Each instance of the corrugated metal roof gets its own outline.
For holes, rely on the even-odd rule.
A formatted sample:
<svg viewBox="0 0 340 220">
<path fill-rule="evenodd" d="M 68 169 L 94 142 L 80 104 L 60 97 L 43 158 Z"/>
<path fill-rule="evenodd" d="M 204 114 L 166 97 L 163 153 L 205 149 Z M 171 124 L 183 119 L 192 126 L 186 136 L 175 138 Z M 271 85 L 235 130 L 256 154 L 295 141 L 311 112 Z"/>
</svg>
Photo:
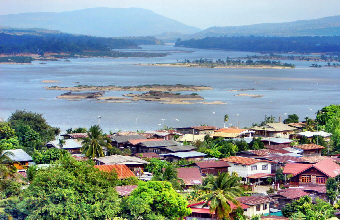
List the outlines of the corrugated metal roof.
<svg viewBox="0 0 340 220">
<path fill-rule="evenodd" d="M 16 149 L 12 150 L 4 150 L 3 153 L 10 152 L 10 154 L 7 154 L 8 158 L 9 158 L 13 161 L 20 162 L 26 162 L 33 161 L 32 157 L 25 152 L 24 150 L 20 149 Z"/>
<path fill-rule="evenodd" d="M 245 196 L 243 197 L 237 197 L 236 200 L 247 205 L 255 205 L 268 203 L 274 200 L 271 197 L 267 196 Z"/>
<path fill-rule="evenodd" d="M 195 151 L 191 151 L 187 152 L 181 152 L 166 154 L 167 155 L 171 155 L 175 157 L 184 158 L 199 157 L 203 157 L 207 155 L 207 154 Z"/>
<path fill-rule="evenodd" d="M 288 125 L 281 123 L 267 123 L 266 125 L 262 126 L 256 126 L 250 129 L 254 130 L 269 131 L 292 131 L 298 129 L 293 127 L 292 127 Z"/>
<path fill-rule="evenodd" d="M 101 157 L 94 159 L 100 162 L 108 165 L 113 164 L 148 164 L 148 162 L 144 160 L 137 157 L 128 156 L 116 155 L 113 155 L 109 156 Z"/>
<path fill-rule="evenodd" d="M 120 136 L 111 136 L 111 140 L 116 142 L 119 143 L 124 143 L 130 140 L 137 139 L 145 139 L 145 137 L 141 135 L 122 135 Z"/>
<path fill-rule="evenodd" d="M 309 194 L 305 192 L 301 189 L 295 188 L 289 188 L 287 189 L 279 190 L 277 194 L 289 199 L 296 199 L 304 196 L 309 195 Z"/>
<path fill-rule="evenodd" d="M 294 148 L 298 148 L 304 150 L 309 150 L 320 149 L 324 149 L 325 147 L 315 144 L 302 144 L 304 145 L 300 145 L 294 146 Z"/>
<path fill-rule="evenodd" d="M 122 186 L 116 186 L 115 188 L 119 195 L 121 196 L 125 196 L 130 195 L 132 191 L 138 187 L 137 185 L 126 185 Z"/>
<path fill-rule="evenodd" d="M 75 139 L 64 139 L 65 143 L 65 145 L 64 143 L 62 149 L 80 149 L 82 146 L 80 142 Z M 47 145 L 51 144 L 52 145 L 56 148 L 60 149 L 59 140 L 53 140 L 55 141 L 51 141 L 47 143 Z"/>
<path fill-rule="evenodd" d="M 196 165 L 202 169 L 207 168 L 215 168 L 230 167 L 230 166 L 227 162 L 223 161 L 208 161 L 204 162 L 196 162 Z"/>
<path fill-rule="evenodd" d="M 158 141 L 154 141 L 148 142 L 150 141 L 142 142 L 141 141 L 141 145 L 147 147 L 161 147 L 174 146 L 178 145 L 178 143 L 174 141 L 168 140 L 162 140 Z"/>
<path fill-rule="evenodd" d="M 185 185 L 201 185 L 202 183 L 202 177 L 199 168 L 177 168 L 178 176 L 178 178 L 183 179 Z"/>
<path fill-rule="evenodd" d="M 189 145 L 175 145 L 177 146 L 172 146 L 164 147 L 164 149 L 166 149 L 172 152 L 182 152 L 191 151 L 196 149 L 196 147 Z"/>
</svg>

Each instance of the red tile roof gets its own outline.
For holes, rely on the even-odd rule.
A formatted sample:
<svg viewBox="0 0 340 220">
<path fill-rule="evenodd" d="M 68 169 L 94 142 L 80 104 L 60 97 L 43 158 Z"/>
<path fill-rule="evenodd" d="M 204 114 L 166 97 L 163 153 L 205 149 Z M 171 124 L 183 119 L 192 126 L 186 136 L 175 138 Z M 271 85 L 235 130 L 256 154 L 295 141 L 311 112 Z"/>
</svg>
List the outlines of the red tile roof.
<svg viewBox="0 0 340 220">
<path fill-rule="evenodd" d="M 260 162 L 264 162 L 261 160 L 251 158 L 236 156 L 232 156 L 230 157 L 224 158 L 221 160 L 228 162 L 236 163 L 239 164 L 250 165 Z"/>
<path fill-rule="evenodd" d="M 251 206 L 261 204 L 268 203 L 272 201 L 272 198 L 268 196 L 245 196 L 241 197 L 237 197 L 236 200 L 247 205 L 253 205 Z"/>
<path fill-rule="evenodd" d="M 284 174 L 293 174 L 295 177 L 298 173 L 299 174 L 312 167 L 314 167 L 329 177 L 331 177 L 333 178 L 340 174 L 340 166 L 334 162 L 333 161 L 332 159 L 326 159 L 314 164 L 286 164 L 283 171 Z"/>
<path fill-rule="evenodd" d="M 99 169 L 99 170 L 107 172 L 111 172 L 113 170 L 118 174 L 118 178 L 121 179 L 127 178 L 130 177 L 135 177 L 134 173 L 124 164 L 116 164 L 112 165 L 95 165 L 94 167 Z"/>
<path fill-rule="evenodd" d="M 289 189 L 285 189 L 278 191 L 278 193 L 277 194 L 289 199 L 297 199 L 304 196 L 309 195 L 309 194 L 300 189 L 296 188 L 287 188 Z"/>
<path fill-rule="evenodd" d="M 137 188 L 137 185 L 126 185 L 124 186 L 116 186 L 115 188 L 119 195 L 121 196 L 125 196 L 130 195 L 132 191 L 136 188 Z"/>
<path fill-rule="evenodd" d="M 293 147 L 298 148 L 303 150 L 307 150 L 320 149 L 324 149 L 325 147 L 315 144 L 305 144 L 301 145 L 298 145 Z"/>
<path fill-rule="evenodd" d="M 202 184 L 202 177 L 199 168 L 177 168 L 178 174 L 178 178 L 183 179 L 185 185 L 198 185 Z"/>
<path fill-rule="evenodd" d="M 135 139 L 133 140 L 128 140 L 128 142 L 132 144 L 133 145 L 134 145 L 138 144 L 142 142 L 157 141 L 165 141 L 162 139 Z"/>
<path fill-rule="evenodd" d="M 208 168 L 215 168 L 230 167 L 230 166 L 227 162 L 223 161 L 206 161 L 204 162 L 196 162 L 196 165 L 200 167 L 201 169 Z"/>
<path fill-rule="evenodd" d="M 333 178 L 340 174 L 340 166 L 338 164 L 334 163 L 332 159 L 325 159 L 313 165 L 316 168 L 328 176 Z"/>
<path fill-rule="evenodd" d="M 303 164 L 289 163 L 291 164 L 286 164 L 283 171 L 284 174 L 291 174 L 295 176 L 296 175 L 308 169 L 313 165 L 309 164 Z"/>
<path fill-rule="evenodd" d="M 74 139 L 83 138 L 88 137 L 88 134 L 86 133 L 69 133 L 71 134 L 66 134 L 69 136 Z"/>
</svg>

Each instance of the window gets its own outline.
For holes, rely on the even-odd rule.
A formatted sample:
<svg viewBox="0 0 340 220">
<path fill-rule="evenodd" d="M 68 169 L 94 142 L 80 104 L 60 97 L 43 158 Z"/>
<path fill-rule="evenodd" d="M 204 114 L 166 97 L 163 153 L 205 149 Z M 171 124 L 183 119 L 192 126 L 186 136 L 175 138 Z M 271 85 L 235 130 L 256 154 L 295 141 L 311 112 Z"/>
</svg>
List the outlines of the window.
<svg viewBox="0 0 340 220">
<path fill-rule="evenodd" d="M 260 211 L 261 210 L 261 206 L 259 205 L 256 206 L 256 211 Z"/>
<path fill-rule="evenodd" d="M 262 170 L 268 170 L 268 164 L 266 165 L 262 165 Z"/>
<path fill-rule="evenodd" d="M 316 178 L 316 183 L 319 184 L 325 184 L 326 182 L 326 177 L 318 176 Z"/>
<path fill-rule="evenodd" d="M 251 165 L 251 170 L 254 171 L 252 170 L 257 170 L 257 165 L 253 165 L 252 167 Z"/>
<path fill-rule="evenodd" d="M 311 181 L 311 176 L 310 175 L 306 175 L 301 177 L 301 182 L 308 183 L 312 182 Z"/>
<path fill-rule="evenodd" d="M 266 210 L 268 205 L 267 204 L 267 203 L 263 205 L 263 210 Z"/>
</svg>

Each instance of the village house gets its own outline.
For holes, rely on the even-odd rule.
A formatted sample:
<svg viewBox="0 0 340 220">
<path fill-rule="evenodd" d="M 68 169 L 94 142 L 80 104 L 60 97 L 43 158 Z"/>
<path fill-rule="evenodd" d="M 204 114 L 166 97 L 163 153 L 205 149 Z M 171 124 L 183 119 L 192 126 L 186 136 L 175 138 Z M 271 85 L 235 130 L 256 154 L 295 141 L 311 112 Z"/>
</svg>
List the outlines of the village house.
<svg viewBox="0 0 340 220">
<path fill-rule="evenodd" d="M 136 151 L 136 153 L 142 153 L 153 152 L 158 154 L 162 154 L 178 152 L 183 152 L 192 151 L 196 149 L 196 147 L 191 146 L 187 145 L 183 146 L 184 145 L 179 145 L 177 142 L 169 140 L 155 139 L 146 139 L 141 140 L 137 139 L 138 140 L 131 140 L 129 141 L 131 145 L 130 147 L 132 152 Z"/>
<path fill-rule="evenodd" d="M 69 153 L 74 154 L 79 154 L 81 153 L 81 149 L 82 147 L 81 142 L 80 142 L 76 139 L 64 139 L 64 143 L 61 145 L 60 146 L 59 140 L 56 140 L 48 142 L 46 145 L 47 148 L 51 148 L 64 149 L 68 151 Z"/>
<path fill-rule="evenodd" d="M 110 155 L 112 156 L 107 156 L 103 157 L 95 158 L 96 165 L 107 165 L 124 164 L 136 175 L 141 175 L 145 167 L 149 162 L 146 161 L 137 157 L 128 156 L 116 155 Z"/>
<path fill-rule="evenodd" d="M 270 208 L 270 202 L 272 202 L 273 201 L 270 196 L 242 196 L 244 197 L 240 197 L 236 198 L 236 200 L 248 206 L 249 207 L 245 209 L 244 214 L 246 216 L 250 218 L 257 215 L 262 215 L 271 213 L 270 212 L 269 206 Z"/>
<path fill-rule="evenodd" d="M 177 139 L 177 141 L 183 143 L 185 142 L 191 144 L 194 142 L 199 141 L 203 142 L 205 140 L 205 136 L 207 135 L 196 135 L 190 134 L 186 134 L 182 136 Z"/>
<path fill-rule="evenodd" d="M 302 145 L 298 145 L 293 147 L 296 148 L 303 150 L 302 155 L 304 156 L 302 157 L 317 156 L 321 156 L 321 152 L 325 147 L 315 144 L 304 144 Z"/>
<path fill-rule="evenodd" d="M 33 158 L 24 151 L 25 150 L 19 149 L 15 149 L 11 150 L 4 150 L 3 153 L 9 152 L 7 155 L 8 158 L 12 161 L 12 165 L 18 169 L 18 171 L 22 170 L 26 170 L 31 163 L 33 163 Z"/>
<path fill-rule="evenodd" d="M 214 131 L 218 129 L 217 127 L 213 126 L 192 126 L 194 127 L 190 127 L 176 128 L 175 130 L 180 133 L 184 135 L 186 134 L 201 135 L 209 135 L 213 134 Z"/>
<path fill-rule="evenodd" d="M 179 137 L 183 135 L 182 134 L 176 131 L 177 130 L 164 130 L 152 131 L 148 131 L 144 133 L 151 134 L 152 136 L 151 138 L 157 139 L 170 140 L 174 140 Z"/>
<path fill-rule="evenodd" d="M 252 133 L 246 129 L 242 129 L 231 127 L 233 128 L 222 128 L 214 131 L 211 135 L 212 138 L 216 139 L 221 137 L 225 139 L 239 138 L 246 137 L 251 137 L 251 135 Z"/>
<path fill-rule="evenodd" d="M 177 172 L 177 175 L 179 179 L 182 179 L 186 189 L 190 188 L 192 186 L 197 185 L 201 185 L 202 183 L 202 176 L 199 169 L 197 168 L 176 168 Z"/>
<path fill-rule="evenodd" d="M 95 165 L 94 167 L 102 171 L 107 172 L 111 172 L 113 171 L 117 173 L 118 179 L 123 179 L 131 177 L 135 177 L 135 174 L 124 164 L 116 164 L 112 165 Z"/>
<path fill-rule="evenodd" d="M 304 196 L 309 195 L 308 193 L 299 188 L 289 188 L 287 189 L 283 189 L 278 191 L 276 194 L 270 195 L 274 202 L 273 207 L 274 208 L 280 210 L 281 210 L 288 204 L 295 200 L 299 199 Z"/>
<path fill-rule="evenodd" d="M 71 133 L 67 134 L 62 134 L 61 137 L 62 135 L 64 139 L 77 139 L 84 138 L 88 137 L 88 134 L 86 133 Z"/>
<path fill-rule="evenodd" d="M 215 175 L 216 176 L 220 173 L 224 173 L 228 172 L 228 167 L 230 167 L 230 166 L 227 162 L 223 161 L 203 161 L 201 162 L 196 162 L 195 164 L 199 169 L 202 175 L 205 176 L 209 174 Z"/>
<path fill-rule="evenodd" d="M 266 125 L 260 126 L 256 126 L 249 129 L 255 131 L 255 137 L 263 137 L 280 138 L 284 138 L 288 139 L 290 134 L 293 134 L 296 129 L 297 131 L 297 128 L 281 123 L 267 123 Z"/>
<path fill-rule="evenodd" d="M 203 159 L 207 154 L 195 151 L 191 151 L 187 152 L 183 152 L 171 153 L 159 155 L 161 156 L 166 160 L 170 162 L 177 162 L 184 159 L 184 160 L 191 161 L 199 161 L 203 160 Z"/>
<path fill-rule="evenodd" d="M 315 164 L 288 164 L 284 167 L 283 174 L 291 174 L 292 176 L 290 179 L 290 185 L 294 186 L 313 185 L 324 185 L 329 177 L 333 178 L 340 174 L 340 166 L 334 162 L 330 157 L 329 159 L 325 159 Z"/>
<path fill-rule="evenodd" d="M 187 207 L 191 209 L 192 213 L 184 219 L 189 220 L 212 220 L 216 219 L 214 214 L 211 214 L 210 211 L 210 207 L 208 203 L 208 205 L 203 207 L 203 206 L 205 202 L 203 201 L 201 202 L 200 202 L 188 205 Z M 235 217 L 235 213 L 236 209 L 240 207 L 241 209 L 245 210 L 250 207 L 242 203 L 240 203 L 237 205 L 233 203 L 228 201 L 229 204 L 232 211 L 232 212 L 230 215 L 230 217 Z"/>
<path fill-rule="evenodd" d="M 328 138 L 333 134 L 329 133 L 328 133 L 324 131 L 315 131 L 317 132 L 309 131 L 306 131 L 298 133 L 292 135 L 293 137 L 291 138 L 300 139 L 304 137 L 307 137 L 310 141 L 313 137 L 314 136 L 319 136 L 325 138 L 326 141 L 330 139 Z"/>
<path fill-rule="evenodd" d="M 145 137 L 141 135 L 114 135 L 116 136 L 111 136 L 111 142 L 112 146 L 114 146 L 118 148 L 126 148 L 129 140 L 140 139 L 145 139 Z"/>
<path fill-rule="evenodd" d="M 252 158 L 243 157 L 235 156 L 230 156 L 232 157 L 223 158 L 222 160 L 227 162 L 231 166 L 227 169 L 230 174 L 234 172 L 235 172 L 239 175 L 238 176 L 242 177 L 243 181 L 248 181 L 251 179 L 257 179 L 262 178 L 262 179 L 266 178 L 270 178 L 271 170 L 271 162 L 263 160 L 260 160 Z M 256 175 L 257 176 L 253 176 L 251 175 Z"/>
</svg>

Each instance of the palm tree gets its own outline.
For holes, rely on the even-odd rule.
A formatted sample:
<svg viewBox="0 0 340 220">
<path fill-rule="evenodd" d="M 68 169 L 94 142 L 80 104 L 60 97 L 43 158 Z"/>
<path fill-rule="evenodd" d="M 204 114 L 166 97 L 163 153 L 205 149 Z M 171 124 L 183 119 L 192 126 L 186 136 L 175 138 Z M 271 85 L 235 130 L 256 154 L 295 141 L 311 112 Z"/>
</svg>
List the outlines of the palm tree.
<svg viewBox="0 0 340 220">
<path fill-rule="evenodd" d="M 230 119 L 229 118 L 228 114 L 225 114 L 224 117 L 224 127 L 227 127 L 225 126 L 226 122 Z"/>
<path fill-rule="evenodd" d="M 4 179 L 5 178 L 9 175 L 13 173 L 11 167 L 12 169 L 12 165 L 10 163 L 13 161 L 8 157 L 14 154 L 11 154 L 13 153 L 6 151 L 5 153 L 5 147 L 0 145 L 0 179 Z"/>
<path fill-rule="evenodd" d="M 103 150 L 103 146 L 105 149 L 105 147 L 109 149 L 112 147 L 110 143 L 110 140 L 104 135 L 103 134 L 102 130 L 99 125 L 93 125 L 95 126 L 91 126 L 87 133 L 88 137 L 84 138 L 82 142 L 82 151 L 85 155 L 87 157 L 92 158 L 101 157 L 105 156 Z"/>
<path fill-rule="evenodd" d="M 210 205 L 210 212 L 215 215 L 218 219 L 221 219 L 228 216 L 232 211 L 230 205 L 230 203 L 238 204 L 238 201 L 234 198 L 241 196 L 244 190 L 240 186 L 240 179 L 237 175 L 225 173 L 220 173 L 217 177 L 208 179 L 206 184 L 204 188 L 208 193 L 198 198 L 199 201 L 205 201 L 202 207 Z"/>
</svg>

